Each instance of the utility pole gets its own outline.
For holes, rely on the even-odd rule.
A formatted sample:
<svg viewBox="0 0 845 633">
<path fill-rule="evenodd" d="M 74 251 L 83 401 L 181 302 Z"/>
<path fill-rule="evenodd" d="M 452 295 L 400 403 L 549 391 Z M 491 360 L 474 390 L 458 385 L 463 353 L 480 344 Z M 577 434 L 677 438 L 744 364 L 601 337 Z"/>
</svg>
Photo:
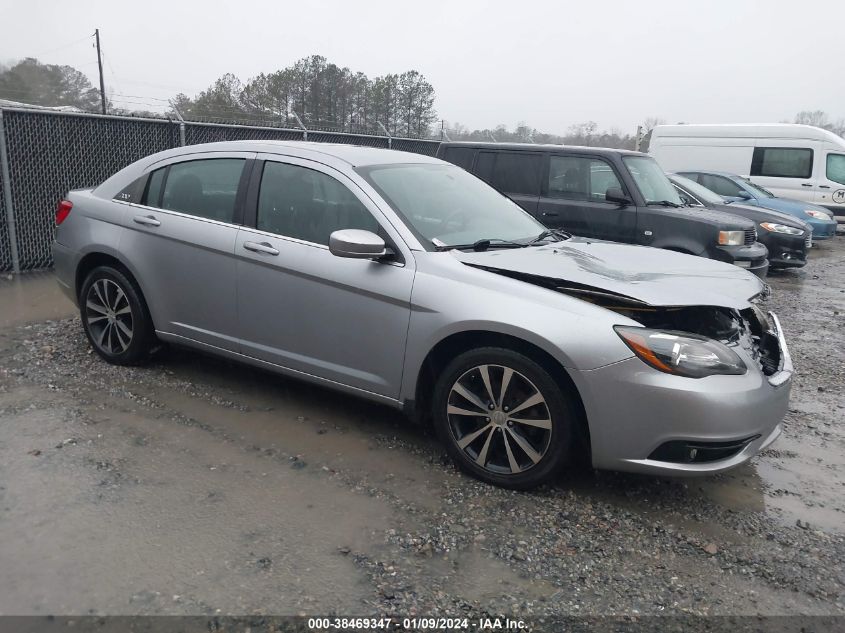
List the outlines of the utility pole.
<svg viewBox="0 0 845 633">
<path fill-rule="evenodd" d="M 101 100 L 101 106 L 102 114 L 106 115 L 106 99 L 104 85 L 104 80 L 102 60 L 101 49 L 100 44 L 99 29 L 95 29 L 96 44 L 99 70 L 99 77 Z"/>
</svg>

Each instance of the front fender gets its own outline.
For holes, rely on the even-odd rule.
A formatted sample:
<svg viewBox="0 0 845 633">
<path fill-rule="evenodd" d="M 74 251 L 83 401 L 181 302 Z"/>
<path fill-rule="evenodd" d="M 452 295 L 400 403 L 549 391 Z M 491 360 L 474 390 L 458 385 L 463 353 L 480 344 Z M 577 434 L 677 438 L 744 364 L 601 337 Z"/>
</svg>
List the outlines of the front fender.
<svg viewBox="0 0 845 633">
<path fill-rule="evenodd" d="M 631 319 L 568 295 L 522 281 L 453 262 L 449 275 L 439 270 L 429 275 L 427 262 L 418 260 L 419 267 L 414 286 L 401 392 L 401 399 L 413 399 L 419 375 L 425 360 L 438 343 L 455 334 L 473 332 L 500 334 L 522 340 L 545 351 L 563 367 L 569 369 L 587 369 L 600 367 L 632 356 L 631 351 L 613 331 L 614 324 L 637 325 Z"/>
</svg>

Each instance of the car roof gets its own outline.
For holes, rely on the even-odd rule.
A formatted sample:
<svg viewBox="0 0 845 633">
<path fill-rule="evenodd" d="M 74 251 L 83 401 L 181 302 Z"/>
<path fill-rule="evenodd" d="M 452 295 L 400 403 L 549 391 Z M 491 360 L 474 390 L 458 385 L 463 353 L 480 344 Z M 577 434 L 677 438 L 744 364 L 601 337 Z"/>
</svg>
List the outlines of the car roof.
<svg viewBox="0 0 845 633">
<path fill-rule="evenodd" d="M 283 156 L 312 160 L 342 170 L 348 167 L 401 164 L 438 164 L 451 166 L 451 164 L 433 157 L 415 153 L 395 150 L 343 144 L 294 141 L 255 140 L 239 140 L 197 144 L 168 149 L 145 157 L 127 166 L 106 180 L 93 190 L 100 197 L 111 198 L 133 181 L 166 160 L 187 158 L 197 154 L 243 152 L 253 152 L 257 154 L 276 154 Z"/>
<path fill-rule="evenodd" d="M 679 170 L 676 172 L 678 175 L 682 175 L 686 173 L 692 173 L 724 176 L 732 179 L 736 179 L 745 180 L 739 175 L 734 173 L 721 171 L 709 170 L 686 169 L 684 170 Z"/>
<path fill-rule="evenodd" d="M 168 157 L 213 151 L 218 152 L 243 152 L 272 153 L 317 159 L 330 157 L 348 164 L 353 167 L 388 164 L 427 163 L 442 163 L 443 161 L 426 155 L 383 148 L 378 148 L 337 143 L 328 143 L 297 141 L 260 140 L 239 140 L 190 145 L 170 150 Z"/>
<path fill-rule="evenodd" d="M 794 139 L 827 141 L 840 147 L 844 144 L 842 138 L 830 131 L 819 127 L 802 124 L 786 123 L 761 123 L 705 124 L 686 123 L 671 125 L 666 124 L 655 126 L 652 138 L 664 137 L 729 138 L 764 139 Z"/>
<path fill-rule="evenodd" d="M 488 149 L 549 152 L 571 150 L 593 153 L 599 155 L 609 155 L 616 154 L 627 155 L 646 156 L 647 154 L 631 150 L 599 147 L 591 146 L 582 146 L 551 144 L 517 143 L 503 142 L 504 143 L 461 141 L 441 142 L 441 148 L 450 147 L 463 147 L 477 149 Z"/>
</svg>

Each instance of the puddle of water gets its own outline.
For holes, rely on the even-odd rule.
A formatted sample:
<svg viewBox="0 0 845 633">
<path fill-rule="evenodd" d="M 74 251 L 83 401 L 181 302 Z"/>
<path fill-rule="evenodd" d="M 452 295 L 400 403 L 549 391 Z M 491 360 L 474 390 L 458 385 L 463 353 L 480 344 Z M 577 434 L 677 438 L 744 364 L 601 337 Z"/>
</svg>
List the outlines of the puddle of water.
<svg viewBox="0 0 845 633">
<path fill-rule="evenodd" d="M 834 533 L 845 533 L 845 505 L 842 492 L 845 480 L 841 450 L 819 445 L 809 447 L 806 438 L 799 442 L 783 435 L 773 447 L 777 453 L 764 455 L 748 465 L 725 474 L 718 478 L 703 479 L 699 484 L 705 496 L 727 508 L 740 511 L 765 512 L 784 526 L 795 526 L 797 522 L 808 523 L 812 528 Z"/>
<path fill-rule="evenodd" d="M 239 450 L 200 429 L 182 426 L 144 413 L 126 413 L 108 406 L 89 410 L 96 423 L 68 423 L 69 402 L 54 396 L 48 404 L 42 391 L 32 390 L 29 398 L 40 407 L 8 416 L 0 427 L 0 476 L 7 484 L 2 492 L 4 572 L 0 578 L 0 613 L 85 613 L 88 608 L 115 614 L 200 612 L 207 606 L 228 613 L 325 613 L 331 609 L 356 615 L 372 591 L 350 556 L 337 551 L 379 548 L 384 527 L 394 522 L 392 510 L 382 500 L 355 494 L 312 472 L 294 469 L 251 452 Z M 75 427 L 75 442 L 56 449 L 66 438 L 69 427 Z"/>
<path fill-rule="evenodd" d="M 186 380 L 192 385 L 192 389 L 172 388 L 149 389 L 140 384 L 135 390 L 174 411 L 238 438 L 244 446 L 302 456 L 303 461 L 344 471 L 385 489 L 403 493 L 412 488 L 420 490 L 413 500 L 418 506 L 433 510 L 441 507 L 441 499 L 437 493 L 444 479 L 442 471 L 430 463 L 440 452 L 435 440 L 396 410 L 305 383 L 198 354 L 178 351 L 166 360 L 166 366 L 177 380 Z M 236 406 L 224 406 L 211 400 L 211 394 L 217 398 L 230 401 Z"/>
<path fill-rule="evenodd" d="M 75 315 L 78 310 L 61 291 L 52 272 L 39 272 L 12 276 L 10 280 L 6 275 L 0 276 L 0 331 L 16 325 L 35 321 L 60 319 Z"/>
</svg>

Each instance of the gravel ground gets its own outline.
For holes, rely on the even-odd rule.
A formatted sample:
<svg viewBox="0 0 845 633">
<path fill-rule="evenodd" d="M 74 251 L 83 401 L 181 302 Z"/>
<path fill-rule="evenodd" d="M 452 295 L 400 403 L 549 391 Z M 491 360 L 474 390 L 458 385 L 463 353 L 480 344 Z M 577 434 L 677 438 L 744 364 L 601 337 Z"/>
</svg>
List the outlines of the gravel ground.
<svg viewBox="0 0 845 633">
<path fill-rule="evenodd" d="M 534 493 L 510 492 L 481 484 L 456 472 L 426 429 L 412 426 L 393 410 L 185 350 L 169 349 L 143 368 L 113 368 L 91 353 L 72 308 L 41 278 L 6 283 L 0 301 L 12 296 L 19 307 L 0 332 L 0 614 L 285 614 L 507 616 L 537 620 L 576 615 L 735 615 L 768 614 L 845 615 L 845 317 L 845 239 L 818 245 L 807 268 L 769 276 L 774 291 L 769 306 L 781 316 L 798 372 L 783 437 L 752 463 L 724 475 L 696 480 L 676 480 L 580 470 Z"/>
</svg>

